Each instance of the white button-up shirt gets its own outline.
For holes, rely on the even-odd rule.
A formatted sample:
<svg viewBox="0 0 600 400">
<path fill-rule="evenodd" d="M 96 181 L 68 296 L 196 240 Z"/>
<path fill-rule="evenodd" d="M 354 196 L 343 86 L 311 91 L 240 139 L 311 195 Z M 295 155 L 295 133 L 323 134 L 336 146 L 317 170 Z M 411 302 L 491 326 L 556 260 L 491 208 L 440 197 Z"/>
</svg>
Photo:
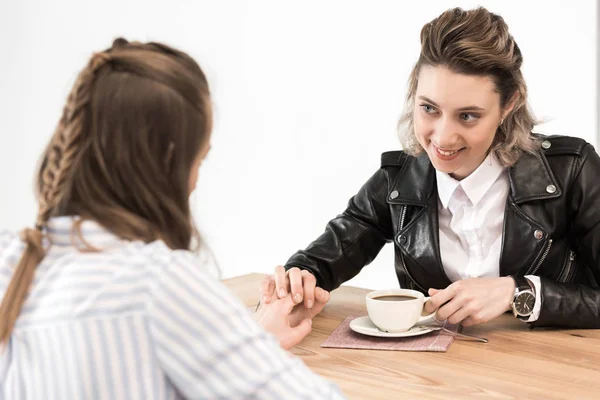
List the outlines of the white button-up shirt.
<svg viewBox="0 0 600 400">
<path fill-rule="evenodd" d="M 436 171 L 438 195 L 440 252 L 445 272 L 452 282 L 463 279 L 482 277 L 499 277 L 499 262 L 502 245 L 504 214 L 508 194 L 510 188 L 507 169 L 501 165 L 492 151 L 478 168 L 467 177 L 459 182 L 446 173 Z M 526 276 L 535 287 L 536 301 L 533 314 L 529 318 L 529 322 L 537 320 L 541 308 L 540 293 L 540 281 L 538 276 Z"/>
</svg>

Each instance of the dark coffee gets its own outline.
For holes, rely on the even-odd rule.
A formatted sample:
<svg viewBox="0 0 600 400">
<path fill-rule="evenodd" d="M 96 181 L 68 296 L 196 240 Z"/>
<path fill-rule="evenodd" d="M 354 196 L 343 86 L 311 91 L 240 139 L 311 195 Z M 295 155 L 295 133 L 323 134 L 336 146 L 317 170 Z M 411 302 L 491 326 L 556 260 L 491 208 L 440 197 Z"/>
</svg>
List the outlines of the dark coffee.
<svg viewBox="0 0 600 400">
<path fill-rule="evenodd" d="M 372 298 L 376 300 L 389 301 L 402 301 L 415 300 L 416 298 L 417 297 L 402 295 L 382 295 L 384 296 L 379 296 Z"/>
</svg>

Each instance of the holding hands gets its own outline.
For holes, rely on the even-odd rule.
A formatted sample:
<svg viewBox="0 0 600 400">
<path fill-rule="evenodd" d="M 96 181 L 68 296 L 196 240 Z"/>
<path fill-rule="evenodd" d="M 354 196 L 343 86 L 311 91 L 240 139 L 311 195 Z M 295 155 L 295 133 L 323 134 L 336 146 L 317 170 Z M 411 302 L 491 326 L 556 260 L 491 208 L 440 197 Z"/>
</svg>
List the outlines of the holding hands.
<svg viewBox="0 0 600 400">
<path fill-rule="evenodd" d="M 464 326 L 469 326 L 489 321 L 510 310 L 510 302 L 515 292 L 515 283 L 511 277 L 502 277 L 498 278 L 474 278 L 457 281 L 442 290 L 431 288 L 428 292 L 431 298 L 425 305 L 424 312 L 431 313 L 437 309 L 436 320 L 447 320 L 454 325 L 460 323 Z"/>
<path fill-rule="evenodd" d="M 297 268 L 290 269 L 287 273 L 282 266 L 277 266 L 274 275 L 267 278 L 262 282 L 259 289 L 261 302 L 260 306 L 254 316 L 255 321 L 267 331 L 273 334 L 280 342 L 281 347 L 288 350 L 298 344 L 310 333 L 312 325 L 312 318 L 322 310 L 330 297 L 329 292 L 317 287 L 315 277 L 308 271 L 301 271 Z"/>
<path fill-rule="evenodd" d="M 277 266 L 273 275 L 264 279 L 259 288 L 261 305 L 255 315 L 257 322 L 279 339 L 282 347 L 288 349 L 298 344 L 311 330 L 311 319 L 321 311 L 330 298 L 330 293 L 316 286 L 316 278 L 309 271 L 292 268 L 286 272 L 283 266 Z M 461 280 L 453 283 L 444 289 L 429 289 L 430 300 L 425 303 L 424 312 L 428 314 L 436 311 L 436 320 L 447 320 L 451 323 L 469 326 L 489 321 L 510 310 L 510 304 L 515 292 L 515 283 L 512 277 L 501 277 L 499 278 L 474 278 Z"/>
<path fill-rule="evenodd" d="M 272 299 L 283 298 L 290 293 L 295 304 L 303 302 L 306 309 L 313 309 L 313 316 L 320 312 L 329 299 L 329 292 L 316 286 L 316 279 L 314 275 L 308 271 L 294 267 L 286 272 L 283 266 L 277 266 L 273 275 L 263 280 L 259 289 L 261 297 L 261 303 L 268 304 Z"/>
</svg>

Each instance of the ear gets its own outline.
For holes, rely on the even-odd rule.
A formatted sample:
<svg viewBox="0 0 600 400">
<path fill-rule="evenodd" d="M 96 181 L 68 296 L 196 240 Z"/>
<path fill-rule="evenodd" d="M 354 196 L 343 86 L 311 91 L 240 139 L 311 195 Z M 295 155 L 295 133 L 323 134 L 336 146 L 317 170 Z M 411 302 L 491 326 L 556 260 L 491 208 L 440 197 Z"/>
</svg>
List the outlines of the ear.
<svg viewBox="0 0 600 400">
<path fill-rule="evenodd" d="M 520 97 L 519 93 L 517 90 L 511 97 L 507 104 L 502 111 L 502 120 L 503 120 L 511 113 Z"/>
</svg>

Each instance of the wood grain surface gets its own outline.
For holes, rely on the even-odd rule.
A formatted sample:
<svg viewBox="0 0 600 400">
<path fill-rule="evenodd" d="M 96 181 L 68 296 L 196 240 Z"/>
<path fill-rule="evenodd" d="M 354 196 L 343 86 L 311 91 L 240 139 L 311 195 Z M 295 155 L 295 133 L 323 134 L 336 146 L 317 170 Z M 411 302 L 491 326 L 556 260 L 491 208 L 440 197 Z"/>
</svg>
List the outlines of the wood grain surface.
<svg viewBox="0 0 600 400">
<path fill-rule="evenodd" d="M 363 297 L 370 290 L 344 286 L 332 292 L 331 299 L 321 314 L 314 318 L 312 333 L 291 351 L 301 358 L 315 372 L 338 384 L 347 397 L 353 399 L 462 399 L 469 398 L 502 399 L 600 399 L 600 330 L 529 329 L 528 325 L 506 314 L 488 323 L 463 329 L 463 333 L 485 336 L 490 340 L 487 344 L 462 340 L 456 340 L 445 353 L 320 348 L 321 344 L 348 314 L 367 315 Z M 248 307 L 255 307 L 258 301 L 258 287 L 265 274 L 249 274 L 223 281 Z"/>
</svg>

